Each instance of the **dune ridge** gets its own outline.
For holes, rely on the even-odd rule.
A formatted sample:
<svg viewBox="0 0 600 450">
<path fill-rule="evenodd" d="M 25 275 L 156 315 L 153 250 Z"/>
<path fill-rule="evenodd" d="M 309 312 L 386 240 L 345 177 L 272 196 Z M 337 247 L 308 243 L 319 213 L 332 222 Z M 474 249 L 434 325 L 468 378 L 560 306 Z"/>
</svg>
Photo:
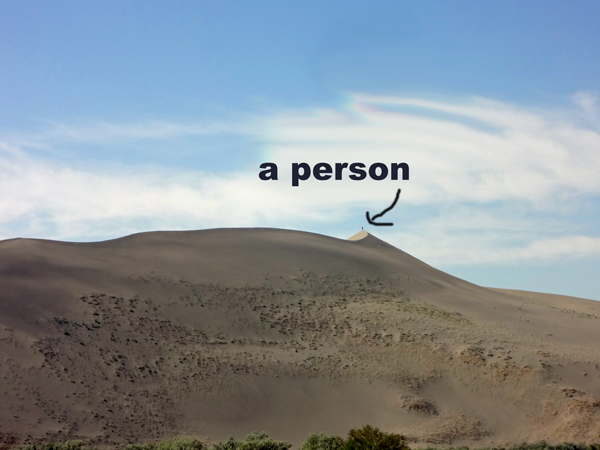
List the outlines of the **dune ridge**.
<svg viewBox="0 0 600 450">
<path fill-rule="evenodd" d="M 14 437 L 23 443 L 76 438 L 107 445 L 166 438 L 182 434 L 217 440 L 259 429 L 298 445 L 311 431 L 338 434 L 367 423 L 406 435 L 414 446 L 433 444 L 496 445 L 543 439 L 551 441 L 595 441 L 600 433 L 600 303 L 583 299 L 480 287 L 440 271 L 365 232 L 359 240 L 343 240 L 306 232 L 270 229 L 217 229 L 196 231 L 143 233 L 97 243 L 70 243 L 31 239 L 14 239 L 0 242 L 0 405 L 0 438 Z"/>
</svg>

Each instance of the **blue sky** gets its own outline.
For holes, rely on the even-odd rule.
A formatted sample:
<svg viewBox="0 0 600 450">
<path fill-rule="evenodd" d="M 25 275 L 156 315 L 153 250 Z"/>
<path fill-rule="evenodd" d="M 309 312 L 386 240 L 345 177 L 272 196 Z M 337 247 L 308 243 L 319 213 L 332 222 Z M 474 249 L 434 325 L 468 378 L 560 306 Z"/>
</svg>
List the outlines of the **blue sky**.
<svg viewBox="0 0 600 450">
<path fill-rule="evenodd" d="M 25 1 L 0 3 L 0 238 L 29 237 L 84 241 L 113 238 L 139 231 L 261 226 L 298 229 L 345 238 L 363 227 L 372 233 L 440 269 L 482 285 L 557 293 L 600 299 L 600 141 L 600 112 L 597 99 L 600 88 L 600 3 L 592 1 L 423 2 L 419 1 L 311 1 L 45 2 Z M 307 181 L 293 189 L 289 169 L 294 162 L 409 163 L 410 181 Z M 385 217 L 396 224 L 389 228 L 367 226 L 364 211 L 379 212 L 390 204 L 397 188 L 403 188 L 398 206 Z M 267 182 L 257 179 L 260 163 L 277 162 L 281 179 Z"/>
</svg>

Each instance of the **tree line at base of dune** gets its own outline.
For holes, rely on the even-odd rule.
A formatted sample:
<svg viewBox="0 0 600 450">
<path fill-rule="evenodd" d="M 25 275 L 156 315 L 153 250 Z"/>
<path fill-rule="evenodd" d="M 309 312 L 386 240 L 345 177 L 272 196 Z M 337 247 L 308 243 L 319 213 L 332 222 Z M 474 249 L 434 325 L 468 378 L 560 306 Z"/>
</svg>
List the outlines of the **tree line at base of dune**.
<svg viewBox="0 0 600 450">
<path fill-rule="evenodd" d="M 399 434 L 385 432 L 377 428 L 367 425 L 359 429 L 351 429 L 346 439 L 338 436 L 319 434 L 310 434 L 298 450 L 411 450 L 407 443 L 406 437 Z M 211 444 L 207 444 L 195 438 L 175 438 L 155 443 L 129 444 L 123 446 L 120 450 L 290 450 L 292 444 L 270 438 L 266 432 L 252 432 L 242 440 L 230 438 L 226 441 Z M 508 447 L 493 447 L 479 448 L 476 450 L 600 450 L 600 444 L 569 443 L 551 444 L 545 441 L 533 443 L 524 443 Z M 49 443 L 38 445 L 28 445 L 13 448 L 20 450 L 98 450 L 94 447 L 88 446 L 83 440 L 72 440 L 61 443 Z M 466 445 L 461 447 L 445 447 L 444 450 L 470 450 Z M 435 447 L 426 447 L 419 450 L 441 450 Z"/>
</svg>

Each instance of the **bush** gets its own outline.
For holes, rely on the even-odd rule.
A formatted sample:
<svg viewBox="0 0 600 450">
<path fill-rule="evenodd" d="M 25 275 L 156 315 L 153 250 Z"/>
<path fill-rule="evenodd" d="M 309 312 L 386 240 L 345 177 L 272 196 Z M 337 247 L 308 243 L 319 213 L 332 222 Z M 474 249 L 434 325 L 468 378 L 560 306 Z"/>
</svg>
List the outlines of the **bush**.
<svg viewBox="0 0 600 450">
<path fill-rule="evenodd" d="M 131 444 L 125 446 L 123 450 L 205 450 L 205 447 L 203 443 L 194 438 L 175 438 L 157 443 Z M 79 450 L 77 449 L 63 449 L 66 450 Z"/>
<path fill-rule="evenodd" d="M 44 444 L 39 446 L 33 445 L 28 445 L 21 448 L 24 450 L 92 450 L 91 448 L 86 446 L 84 441 L 78 440 L 71 440 L 63 443 L 52 443 Z"/>
<path fill-rule="evenodd" d="M 292 444 L 281 441 L 277 441 L 269 437 L 266 432 L 252 432 L 246 436 L 243 441 L 238 441 L 233 438 L 229 438 L 229 440 L 223 443 L 215 443 L 212 450 L 289 450 Z"/>
<path fill-rule="evenodd" d="M 301 446 L 299 450 L 343 450 L 345 445 L 344 441 L 341 437 L 337 436 L 329 436 L 322 434 L 316 434 L 314 433 L 309 435 L 305 441 Z"/>
<path fill-rule="evenodd" d="M 345 450 L 410 450 L 406 442 L 406 438 L 400 434 L 384 432 L 377 428 L 367 425 L 360 429 L 351 429 L 348 434 L 348 438 L 345 444 Z"/>
<path fill-rule="evenodd" d="M 239 446 L 240 446 L 241 442 L 236 440 L 232 437 L 231 437 L 225 442 L 218 442 L 214 444 L 213 445 L 211 450 L 238 450 Z"/>
<path fill-rule="evenodd" d="M 205 450 L 204 444 L 198 440 L 194 438 L 173 438 L 173 439 L 165 441 L 159 443 L 155 445 L 155 450 Z"/>
<path fill-rule="evenodd" d="M 123 450 L 154 450 L 155 444 L 147 443 L 143 443 L 145 444 L 129 444 L 124 447 Z"/>
</svg>

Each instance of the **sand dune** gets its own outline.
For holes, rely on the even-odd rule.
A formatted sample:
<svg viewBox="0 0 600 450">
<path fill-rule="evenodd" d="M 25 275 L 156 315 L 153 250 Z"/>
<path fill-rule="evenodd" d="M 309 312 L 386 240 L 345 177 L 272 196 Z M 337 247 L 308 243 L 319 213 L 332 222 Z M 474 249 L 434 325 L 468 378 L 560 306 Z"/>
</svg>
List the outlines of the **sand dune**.
<svg viewBox="0 0 600 450">
<path fill-rule="evenodd" d="M 593 441 L 600 435 L 600 303 L 577 298 L 483 288 L 445 274 L 365 232 L 353 240 L 342 240 L 310 233 L 268 229 L 219 229 L 202 231 L 144 233 L 99 243 L 72 243 L 27 239 L 0 241 L 0 442 L 14 436 L 22 442 L 77 438 L 104 445 L 163 438 L 184 434 L 217 440 L 259 429 L 297 444 L 311 431 L 340 434 L 367 423 L 409 436 L 414 447 L 430 443 L 484 445 L 543 439 L 554 441 Z"/>
</svg>

